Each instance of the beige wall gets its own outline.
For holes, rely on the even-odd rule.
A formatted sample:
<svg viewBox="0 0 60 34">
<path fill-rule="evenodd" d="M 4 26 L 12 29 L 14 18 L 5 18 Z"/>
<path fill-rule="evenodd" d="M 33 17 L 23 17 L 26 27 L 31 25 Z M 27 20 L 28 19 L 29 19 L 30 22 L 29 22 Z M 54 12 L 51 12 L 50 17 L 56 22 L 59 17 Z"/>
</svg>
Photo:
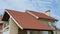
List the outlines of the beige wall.
<svg viewBox="0 0 60 34">
<path fill-rule="evenodd" d="M 47 26 L 49 21 L 42 19 L 39 20 L 41 21 L 45 24 L 46 24 Z"/>
<path fill-rule="evenodd" d="M 57 30 L 57 34 L 60 34 L 60 30 Z"/>
<path fill-rule="evenodd" d="M 18 27 L 12 19 L 10 19 L 9 24 L 9 34 L 18 34 Z"/>
</svg>

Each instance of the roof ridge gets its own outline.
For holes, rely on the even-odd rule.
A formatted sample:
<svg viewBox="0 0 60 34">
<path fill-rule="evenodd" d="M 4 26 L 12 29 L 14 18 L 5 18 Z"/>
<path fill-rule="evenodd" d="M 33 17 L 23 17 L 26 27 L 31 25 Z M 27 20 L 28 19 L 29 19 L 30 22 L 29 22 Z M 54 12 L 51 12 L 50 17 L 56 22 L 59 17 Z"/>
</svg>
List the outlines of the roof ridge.
<svg viewBox="0 0 60 34">
<path fill-rule="evenodd" d="M 20 12 L 24 13 L 21 11 L 19 11 L 10 9 L 6 9 L 4 10 L 11 11 Z"/>
</svg>

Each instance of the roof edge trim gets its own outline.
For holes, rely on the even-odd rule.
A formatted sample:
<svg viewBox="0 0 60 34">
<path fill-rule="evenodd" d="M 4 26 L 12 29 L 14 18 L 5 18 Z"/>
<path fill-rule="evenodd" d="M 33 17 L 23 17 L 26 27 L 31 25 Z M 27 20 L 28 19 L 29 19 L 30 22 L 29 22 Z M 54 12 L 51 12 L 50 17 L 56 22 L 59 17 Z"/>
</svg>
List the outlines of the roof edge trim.
<svg viewBox="0 0 60 34">
<path fill-rule="evenodd" d="M 19 27 L 23 30 L 23 27 L 20 25 L 18 23 L 10 14 L 6 9 L 5 12 L 6 12 L 10 15 L 10 19 L 11 17 Z"/>
</svg>

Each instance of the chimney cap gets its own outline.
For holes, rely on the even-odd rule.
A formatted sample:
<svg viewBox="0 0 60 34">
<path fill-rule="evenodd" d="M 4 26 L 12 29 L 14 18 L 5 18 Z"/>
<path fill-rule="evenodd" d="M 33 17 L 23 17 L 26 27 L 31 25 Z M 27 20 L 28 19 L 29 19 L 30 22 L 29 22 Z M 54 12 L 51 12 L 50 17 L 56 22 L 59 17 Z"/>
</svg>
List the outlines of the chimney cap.
<svg viewBox="0 0 60 34">
<path fill-rule="evenodd" d="M 48 11 L 45 11 L 45 13 L 48 12 L 50 12 L 50 10 L 46 10 Z"/>
</svg>

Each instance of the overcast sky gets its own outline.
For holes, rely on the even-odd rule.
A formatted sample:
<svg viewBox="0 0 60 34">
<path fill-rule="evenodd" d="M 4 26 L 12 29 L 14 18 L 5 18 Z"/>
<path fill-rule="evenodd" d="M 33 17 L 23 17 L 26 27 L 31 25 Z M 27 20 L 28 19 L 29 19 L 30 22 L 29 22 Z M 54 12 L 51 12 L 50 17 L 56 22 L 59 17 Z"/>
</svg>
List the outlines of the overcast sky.
<svg viewBox="0 0 60 34">
<path fill-rule="evenodd" d="M 0 15 L 4 13 L 4 9 L 12 9 L 20 11 L 31 10 L 33 10 L 39 12 L 43 12 L 47 10 L 51 10 L 51 16 L 59 20 L 56 25 L 57 25 L 58 28 L 60 25 L 60 0 L 0 0 Z"/>
</svg>

